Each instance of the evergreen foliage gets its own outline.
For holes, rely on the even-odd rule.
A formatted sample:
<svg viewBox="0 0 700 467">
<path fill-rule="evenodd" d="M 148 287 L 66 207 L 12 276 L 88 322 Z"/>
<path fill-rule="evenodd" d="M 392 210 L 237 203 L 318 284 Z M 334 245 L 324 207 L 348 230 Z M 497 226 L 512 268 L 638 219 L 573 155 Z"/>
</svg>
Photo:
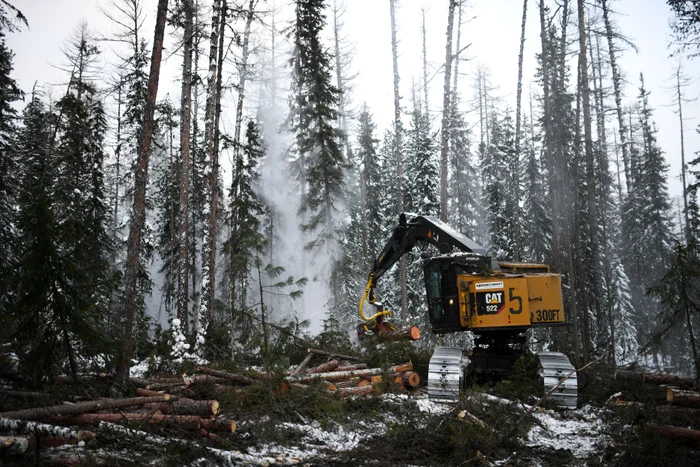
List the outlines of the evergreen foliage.
<svg viewBox="0 0 700 467">
<path fill-rule="evenodd" d="M 262 233 L 261 222 L 265 207 L 256 190 L 259 178 L 257 166 L 265 151 L 257 123 L 251 120 L 246 127 L 245 137 L 246 141 L 235 164 L 231 189 L 229 196 L 228 222 L 230 229 L 230 236 L 223 246 L 229 260 L 229 266 L 227 272 L 229 276 L 229 308 L 234 314 L 236 309 L 246 309 L 245 292 L 248 282 L 248 275 L 254 259 L 263 249 L 265 239 Z"/>
<path fill-rule="evenodd" d="M 439 170 L 437 156 L 437 147 L 431 134 L 430 122 L 427 114 L 423 113 L 418 102 L 414 104 L 414 108 L 412 112 L 410 125 L 405 134 L 404 157 L 406 171 L 409 175 L 404 194 L 404 207 L 406 211 L 423 215 L 429 215 L 439 217 L 440 211 L 439 188 Z"/>
<path fill-rule="evenodd" d="M 290 63 L 292 67 L 292 89 L 288 127 L 296 135 L 296 145 L 298 172 L 297 176 L 308 189 L 303 190 L 300 211 L 304 218 L 302 229 L 318 236 L 305 246 L 312 249 L 331 241 L 340 226 L 337 203 L 342 199 L 344 182 L 343 171 L 345 165 L 339 142 L 344 135 L 336 126 L 340 91 L 332 84 L 331 57 L 321 42 L 321 33 L 326 23 L 325 0 L 296 0 L 295 5 L 296 17 L 289 34 L 294 46 L 294 51 Z"/>
<path fill-rule="evenodd" d="M 75 225 L 62 219 L 62 212 L 52 201 L 57 195 L 57 185 L 52 176 L 58 169 L 61 161 L 52 154 L 52 144 L 55 116 L 46 110 L 38 98 L 34 97 L 24 112 L 24 126 L 19 134 L 18 152 L 23 162 L 18 241 L 22 246 L 18 256 L 13 283 L 17 291 L 17 299 L 10 307 L 10 313 L 14 320 L 14 341 L 22 370 L 36 387 L 66 369 L 76 376 L 80 357 L 87 358 L 104 349 L 104 337 L 100 331 L 104 311 L 95 296 L 95 289 L 100 278 L 92 276 L 92 271 L 83 267 L 81 253 L 75 243 Z"/>
<path fill-rule="evenodd" d="M 13 299 L 13 295 L 8 285 L 11 278 L 10 266 L 15 260 L 15 247 L 14 242 L 16 234 L 15 221 L 16 214 L 14 207 L 17 202 L 19 183 L 17 168 L 19 163 L 15 148 L 16 120 L 17 112 L 12 104 L 22 98 L 22 93 L 14 79 L 10 76 L 13 69 L 13 54 L 6 44 L 4 28 L 0 27 L 0 321 L 2 321 L 8 305 Z"/>
</svg>

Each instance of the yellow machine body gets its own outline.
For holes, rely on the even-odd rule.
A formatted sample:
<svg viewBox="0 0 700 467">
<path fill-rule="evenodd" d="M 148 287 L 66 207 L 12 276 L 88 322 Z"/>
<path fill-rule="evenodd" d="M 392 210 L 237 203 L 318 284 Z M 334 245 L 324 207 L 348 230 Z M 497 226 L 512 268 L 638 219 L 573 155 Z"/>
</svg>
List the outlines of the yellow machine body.
<svg viewBox="0 0 700 467">
<path fill-rule="evenodd" d="M 532 326 L 544 325 L 548 326 L 565 323 L 565 318 L 561 288 L 561 279 L 559 274 L 537 272 L 530 274 L 507 274 L 484 277 L 469 275 L 458 275 L 460 320 L 462 327 L 473 331 L 503 328 L 526 328 Z"/>
</svg>

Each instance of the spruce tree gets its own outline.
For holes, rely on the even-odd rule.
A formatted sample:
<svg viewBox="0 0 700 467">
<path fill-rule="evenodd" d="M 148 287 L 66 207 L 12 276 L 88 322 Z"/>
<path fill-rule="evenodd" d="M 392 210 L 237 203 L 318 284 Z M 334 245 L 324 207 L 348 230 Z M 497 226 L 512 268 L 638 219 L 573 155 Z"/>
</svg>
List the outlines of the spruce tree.
<svg viewBox="0 0 700 467">
<path fill-rule="evenodd" d="M 406 143 L 404 147 L 406 170 L 411 175 L 406 186 L 404 206 L 407 211 L 425 215 L 440 216 L 440 201 L 438 188 L 440 184 L 440 174 L 436 156 L 437 148 L 431 134 L 429 116 L 421 111 L 419 102 L 414 102 L 414 108 L 412 112 L 410 125 L 406 133 Z"/>
<path fill-rule="evenodd" d="M 15 151 L 15 137 L 16 129 L 15 120 L 18 113 L 11 104 L 22 98 L 22 93 L 14 79 L 10 76 L 13 69 L 13 54 L 7 46 L 5 39 L 4 28 L 0 27 L 0 320 L 4 314 L 9 303 L 13 299 L 8 285 L 10 272 L 9 268 L 15 258 L 13 246 L 15 234 L 15 208 L 19 186 L 17 175 L 17 157 Z"/>
<path fill-rule="evenodd" d="M 228 258 L 228 266 L 227 270 L 229 287 L 229 308 L 234 317 L 237 311 L 246 309 L 245 291 L 248 285 L 248 278 L 255 259 L 262 251 L 264 244 L 264 239 L 261 226 L 261 219 L 265 211 L 265 206 L 256 190 L 259 179 L 259 175 L 257 167 L 265 153 L 261 136 L 257 123 L 251 120 L 247 124 L 245 134 L 245 142 L 235 163 L 231 188 L 229 195 L 230 202 L 228 208 L 228 222 L 230 229 L 230 235 L 225 243 L 224 248 Z"/>
<path fill-rule="evenodd" d="M 301 213 L 304 217 L 302 229 L 317 236 L 307 243 L 307 248 L 315 248 L 332 240 L 339 225 L 338 204 L 342 197 L 344 180 L 343 173 L 344 163 L 340 143 L 342 135 L 337 127 L 339 91 L 332 83 L 331 56 L 321 42 L 321 33 L 326 23 L 325 0 L 296 0 L 295 5 L 296 18 L 289 32 L 295 49 L 291 58 L 292 72 L 292 97 L 290 102 L 289 129 L 296 135 L 297 168 L 302 187 Z"/>
<path fill-rule="evenodd" d="M 378 141 L 375 137 L 376 125 L 366 103 L 362 107 L 358 117 L 357 144 L 354 153 L 359 164 L 360 178 L 360 199 L 362 251 L 362 271 L 369 270 L 375 257 L 384 246 L 374 233 L 379 231 L 384 222 L 380 216 L 380 199 L 379 194 L 382 183 L 380 176 L 380 168 L 377 150 Z"/>
<path fill-rule="evenodd" d="M 48 112 L 35 96 L 24 112 L 24 126 L 19 134 L 18 153 L 22 161 L 22 191 L 19 198 L 18 241 L 22 245 L 14 271 L 14 286 L 18 292 L 16 300 L 11 304 L 10 313 L 14 320 L 14 343 L 23 373 L 28 375 L 33 385 L 38 386 L 66 369 L 75 377 L 79 369 L 79 360 L 105 350 L 103 335 L 100 330 L 103 315 L 95 289 L 93 271 L 83 267 L 83 258 L 75 253 L 75 226 L 64 220 L 61 208 L 53 202 L 57 197 L 57 184 L 54 178 L 62 162 L 52 152 L 55 116 Z"/>
</svg>

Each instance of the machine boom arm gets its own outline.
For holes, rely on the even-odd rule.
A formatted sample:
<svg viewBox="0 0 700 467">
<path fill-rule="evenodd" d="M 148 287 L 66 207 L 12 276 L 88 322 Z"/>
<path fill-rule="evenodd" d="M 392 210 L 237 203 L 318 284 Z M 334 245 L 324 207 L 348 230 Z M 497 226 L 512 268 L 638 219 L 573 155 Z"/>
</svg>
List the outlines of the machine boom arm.
<svg viewBox="0 0 700 467">
<path fill-rule="evenodd" d="M 409 220 L 406 219 L 406 213 L 401 213 L 399 219 L 399 224 L 396 228 L 380 254 L 376 259 L 369 275 L 368 283 L 360 304 L 360 316 L 366 320 L 371 320 L 383 314 L 390 314 L 381 311 L 369 318 L 364 317 L 362 309 L 365 299 L 371 303 L 375 302 L 374 288 L 378 279 L 398 261 L 402 256 L 410 251 L 418 241 L 422 241 L 436 246 L 442 254 L 450 253 L 455 249 L 462 252 L 469 252 L 486 255 L 486 249 L 452 228 L 434 216 L 415 216 Z"/>
</svg>

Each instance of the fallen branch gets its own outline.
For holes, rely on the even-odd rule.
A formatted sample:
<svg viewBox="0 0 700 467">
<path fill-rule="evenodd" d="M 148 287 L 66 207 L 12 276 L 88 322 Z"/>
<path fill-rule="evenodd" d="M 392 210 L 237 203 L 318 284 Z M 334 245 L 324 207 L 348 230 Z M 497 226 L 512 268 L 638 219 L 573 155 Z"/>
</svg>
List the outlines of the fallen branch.
<svg viewBox="0 0 700 467">
<path fill-rule="evenodd" d="M 165 394 L 160 396 L 150 397 L 141 397 L 126 399 L 118 399 L 88 402 L 70 405 L 62 405 L 13 411 L 0 414 L 0 419 L 5 418 L 25 420 L 36 420 L 60 416 L 82 414 L 95 411 L 141 405 L 154 402 L 164 402 L 172 400 L 173 396 Z"/>
<path fill-rule="evenodd" d="M 257 457 L 233 451 L 227 451 L 209 447 L 204 447 L 195 442 L 176 438 L 166 438 L 162 437 L 138 430 L 130 429 L 119 425 L 103 422 L 99 426 L 99 430 L 116 435 L 120 437 L 126 437 L 142 441 L 153 445 L 168 446 L 175 445 L 193 449 L 203 449 L 220 459 L 233 465 L 244 464 L 267 465 L 274 464 L 280 460 L 270 457 Z"/>
<path fill-rule="evenodd" d="M 313 357 L 313 353 L 309 353 L 305 358 L 290 374 L 290 376 L 293 376 L 298 374 L 302 372 L 306 366 L 310 361 Z"/>
</svg>

